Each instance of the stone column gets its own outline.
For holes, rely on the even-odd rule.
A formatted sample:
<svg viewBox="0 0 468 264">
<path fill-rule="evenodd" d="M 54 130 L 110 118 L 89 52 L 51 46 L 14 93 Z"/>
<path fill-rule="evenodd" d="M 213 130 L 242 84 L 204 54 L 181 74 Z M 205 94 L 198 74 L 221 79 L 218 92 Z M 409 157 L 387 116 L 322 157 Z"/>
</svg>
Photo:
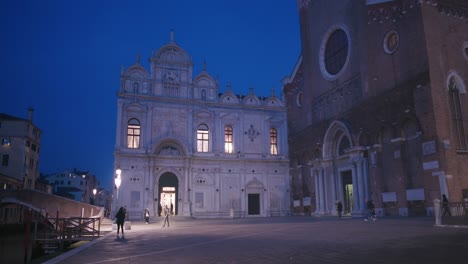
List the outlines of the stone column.
<svg viewBox="0 0 468 264">
<path fill-rule="evenodd" d="M 332 206 L 329 207 L 331 211 L 332 214 L 336 214 L 336 208 L 334 205 L 337 199 L 337 191 L 336 186 L 337 186 L 335 169 L 334 166 L 330 166 L 329 169 L 331 171 L 330 176 L 330 187 L 332 200 L 331 202 Z"/>
<path fill-rule="evenodd" d="M 367 195 L 364 191 L 364 181 L 362 171 L 362 159 L 360 158 L 358 158 L 354 160 L 355 168 L 356 168 L 355 171 L 357 174 L 358 185 L 358 189 L 359 209 L 362 210 L 365 208 L 365 195 Z M 370 197 L 367 197 L 367 199 L 370 199 Z"/>
<path fill-rule="evenodd" d="M 117 113 L 116 132 L 116 137 L 115 148 L 120 148 L 122 143 L 121 141 L 122 129 L 122 121 L 123 109 L 122 102 L 118 100 L 118 109 Z"/>
<path fill-rule="evenodd" d="M 352 173 L 353 191 L 353 199 L 354 207 L 353 211 L 359 210 L 357 211 L 359 211 L 363 208 L 360 208 L 359 199 L 359 185 L 356 168 L 355 163 L 352 169 Z"/>
<path fill-rule="evenodd" d="M 325 197 L 325 193 L 324 170 L 322 167 L 319 171 L 319 189 L 321 190 L 320 193 L 320 210 L 321 214 L 324 214 L 326 208 Z"/>
<path fill-rule="evenodd" d="M 319 187 L 319 181 L 318 172 L 317 170 L 313 170 L 312 175 L 314 176 L 315 190 L 315 198 L 316 208 L 315 213 L 318 213 L 320 210 L 320 191 L 321 191 Z"/>
</svg>

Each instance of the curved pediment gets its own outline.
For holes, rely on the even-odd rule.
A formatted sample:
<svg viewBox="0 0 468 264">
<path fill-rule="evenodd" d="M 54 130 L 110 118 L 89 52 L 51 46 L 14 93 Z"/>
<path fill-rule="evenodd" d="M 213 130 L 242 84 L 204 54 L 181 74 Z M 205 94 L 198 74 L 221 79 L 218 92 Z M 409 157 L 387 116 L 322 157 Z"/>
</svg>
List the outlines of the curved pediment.
<svg viewBox="0 0 468 264">
<path fill-rule="evenodd" d="M 135 65 L 130 66 L 125 73 L 125 75 L 129 77 L 131 79 L 138 80 L 142 80 L 147 79 L 148 75 L 148 73 L 145 68 L 138 64 L 133 64 Z"/>
<path fill-rule="evenodd" d="M 202 74 L 197 75 L 193 81 L 194 85 L 194 86 L 201 87 L 214 87 L 216 86 L 216 82 L 215 81 L 209 74 L 205 73 L 200 73 Z"/>
<path fill-rule="evenodd" d="M 160 141 L 156 146 L 154 149 L 154 153 L 159 156 L 186 156 L 187 151 L 186 150 L 182 144 L 175 140 L 171 139 L 165 139 L 167 140 Z"/>
<path fill-rule="evenodd" d="M 272 96 L 268 98 L 265 101 L 264 105 L 268 107 L 282 107 L 283 105 L 283 104 L 276 96 Z"/>
<path fill-rule="evenodd" d="M 161 60 L 167 61 L 178 62 L 189 62 L 191 61 L 188 55 L 184 50 L 174 43 L 170 43 L 170 44 L 164 46 L 160 48 L 154 56 L 154 58 Z"/>
<path fill-rule="evenodd" d="M 253 94 L 251 94 L 247 95 L 244 99 L 244 104 L 247 105 L 260 105 L 260 101 L 258 97 Z"/>
<path fill-rule="evenodd" d="M 246 184 L 246 188 L 259 188 L 263 189 L 264 187 L 263 183 L 262 183 L 256 178 L 254 178 Z"/>
<path fill-rule="evenodd" d="M 237 104 L 239 103 L 239 99 L 238 98 L 231 90 L 226 90 L 220 97 L 220 102 L 222 103 L 233 104 Z"/>
<path fill-rule="evenodd" d="M 210 112 L 206 111 L 198 111 L 200 112 L 196 112 L 194 115 L 195 117 L 202 118 L 211 118 L 212 116 L 212 114 Z"/>
<path fill-rule="evenodd" d="M 124 105 L 124 110 L 128 111 L 129 112 L 143 112 L 147 111 L 147 106 L 141 104 L 135 103 L 129 103 L 131 104 Z"/>
</svg>

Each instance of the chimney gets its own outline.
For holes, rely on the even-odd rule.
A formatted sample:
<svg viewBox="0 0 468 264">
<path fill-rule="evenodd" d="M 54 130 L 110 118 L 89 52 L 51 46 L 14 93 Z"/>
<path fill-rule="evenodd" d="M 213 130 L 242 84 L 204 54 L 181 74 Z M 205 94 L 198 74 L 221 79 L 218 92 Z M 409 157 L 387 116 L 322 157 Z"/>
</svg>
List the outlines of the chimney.
<svg viewBox="0 0 468 264">
<path fill-rule="evenodd" d="M 32 124 L 33 120 L 33 113 L 34 109 L 30 107 L 28 109 L 28 118 L 29 122 L 31 122 Z"/>
</svg>

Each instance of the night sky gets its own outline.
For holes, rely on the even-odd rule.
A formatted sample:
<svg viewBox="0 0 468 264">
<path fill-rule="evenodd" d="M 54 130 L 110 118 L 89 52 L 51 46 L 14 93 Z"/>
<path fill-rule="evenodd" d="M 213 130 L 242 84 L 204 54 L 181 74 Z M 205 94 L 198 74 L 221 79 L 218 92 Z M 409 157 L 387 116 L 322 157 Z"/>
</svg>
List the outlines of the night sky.
<svg viewBox="0 0 468 264">
<path fill-rule="evenodd" d="M 173 29 L 175 42 L 191 55 L 194 65 L 194 77 L 200 72 L 206 59 L 207 71 L 215 78 L 219 76 L 220 92 L 224 92 L 229 81 L 235 94 L 246 94 L 251 86 L 259 96 L 270 96 L 272 86 L 280 97 L 281 79 L 291 73 L 300 54 L 299 22 L 296 1 L 288 0 L 225 1 L 221 0 L 150 0 L 146 1 L 94 0 L 29 0 L 6 0 L 1 2 L 0 15 L 1 48 L 0 79 L 1 99 L 0 112 L 27 119 L 29 106 L 35 109 L 33 121 L 42 131 L 39 171 L 45 174 L 76 168 L 89 171 L 98 177 L 102 186 L 109 190 L 112 186 L 117 102 L 116 93 L 119 87 L 120 66 L 127 68 L 136 62 L 137 54 L 141 53 L 141 64 L 149 71 L 148 59 L 153 47 L 155 52 L 170 40 L 170 33 Z"/>
</svg>

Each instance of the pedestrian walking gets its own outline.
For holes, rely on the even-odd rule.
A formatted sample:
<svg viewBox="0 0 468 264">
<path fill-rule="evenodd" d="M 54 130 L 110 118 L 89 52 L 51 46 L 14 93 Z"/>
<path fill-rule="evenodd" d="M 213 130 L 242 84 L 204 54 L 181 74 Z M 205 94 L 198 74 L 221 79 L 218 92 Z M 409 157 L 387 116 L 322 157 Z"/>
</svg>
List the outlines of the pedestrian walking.
<svg viewBox="0 0 468 264">
<path fill-rule="evenodd" d="M 162 227 L 164 228 L 167 222 L 167 227 L 169 227 L 169 218 L 170 210 L 167 205 L 165 205 L 165 209 L 164 210 L 165 216 L 164 223 Z"/>
<path fill-rule="evenodd" d="M 147 207 L 144 212 L 144 215 L 146 224 L 149 224 L 149 220 L 150 216 L 149 210 Z"/>
<path fill-rule="evenodd" d="M 171 215 L 174 214 L 174 209 L 173 211 L 174 207 L 172 202 L 170 206 L 170 213 Z"/>
<path fill-rule="evenodd" d="M 337 205 L 336 205 L 339 218 L 341 218 L 342 214 L 343 205 L 342 204 L 340 200 L 338 200 Z"/>
<path fill-rule="evenodd" d="M 377 219 L 375 215 L 375 207 L 372 200 L 368 200 L 367 204 L 368 214 L 367 218 L 363 220 L 367 221 L 371 219 L 374 221 Z"/>
<path fill-rule="evenodd" d="M 162 207 L 160 203 L 158 205 L 158 215 L 160 218 L 162 211 Z"/>
<path fill-rule="evenodd" d="M 121 206 L 115 217 L 116 218 L 117 230 L 117 238 L 119 238 L 119 230 L 121 230 L 123 240 L 125 238 L 124 235 L 124 230 L 123 226 L 125 221 L 125 209 L 122 207 Z"/>
<path fill-rule="evenodd" d="M 445 194 L 443 194 L 442 197 L 442 209 L 443 211 L 442 216 L 446 216 L 444 215 L 448 214 L 448 216 L 451 216 L 450 207 L 449 209 L 449 204 L 448 204 L 449 202 Z"/>
</svg>

